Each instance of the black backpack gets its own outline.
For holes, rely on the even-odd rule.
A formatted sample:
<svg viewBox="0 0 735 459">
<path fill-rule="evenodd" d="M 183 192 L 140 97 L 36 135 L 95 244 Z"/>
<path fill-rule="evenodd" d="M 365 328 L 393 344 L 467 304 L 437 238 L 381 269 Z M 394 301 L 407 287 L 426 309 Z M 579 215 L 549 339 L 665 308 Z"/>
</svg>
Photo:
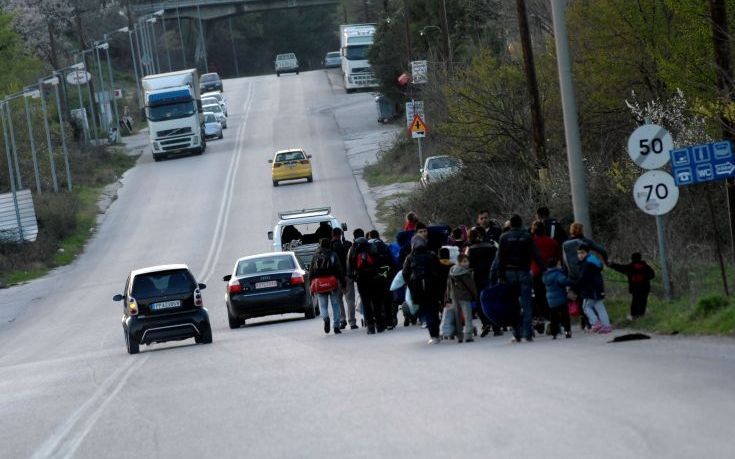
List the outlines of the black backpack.
<svg viewBox="0 0 735 459">
<path fill-rule="evenodd" d="M 566 232 L 560 222 L 553 218 L 549 218 L 551 219 L 547 219 L 545 223 L 547 236 L 548 236 L 555 240 L 560 246 L 567 240 L 567 236 Z"/>
<path fill-rule="evenodd" d="M 435 286 L 439 275 L 436 271 L 435 261 L 433 253 L 426 251 L 425 252 L 412 253 L 410 266 L 411 270 L 411 275 L 408 281 L 408 286 L 411 292 L 412 297 L 420 304 L 430 299 L 430 294 Z"/>
<path fill-rule="evenodd" d="M 335 256 L 334 252 L 322 250 L 317 251 L 312 259 L 311 265 L 316 275 L 324 275 L 328 274 L 334 270 L 335 264 Z"/>
</svg>

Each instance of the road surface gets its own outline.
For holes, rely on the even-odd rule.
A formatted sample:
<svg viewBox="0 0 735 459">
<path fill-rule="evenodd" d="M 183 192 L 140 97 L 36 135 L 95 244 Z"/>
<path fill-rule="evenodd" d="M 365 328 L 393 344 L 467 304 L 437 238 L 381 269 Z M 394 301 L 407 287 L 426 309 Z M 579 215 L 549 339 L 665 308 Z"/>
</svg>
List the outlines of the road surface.
<svg viewBox="0 0 735 459">
<path fill-rule="evenodd" d="M 45 457 L 115 458 L 370 457 L 702 457 L 735 457 L 735 345 L 732 340 L 658 337 L 647 341 L 608 345 L 609 337 L 576 335 L 572 340 L 543 338 L 529 344 L 511 345 L 506 337 L 481 339 L 471 344 L 426 345 L 426 331 L 412 326 L 368 337 L 363 330 L 325 336 L 320 319 L 307 321 L 296 315 L 254 321 L 232 332 L 227 325 L 222 276 L 228 273 L 237 257 L 269 250 L 266 235 L 280 210 L 327 205 L 351 227 L 372 225 L 344 154 L 344 138 L 375 119 L 370 93 L 346 95 L 322 71 L 226 81 L 230 115 L 224 141 L 211 142 L 205 155 L 154 163 L 148 152 L 124 178 L 124 186 L 84 254 L 71 266 L 28 284 L 0 292 L 0 389 L 0 455 L 4 458 Z M 212 319 L 214 344 L 194 345 L 193 340 L 144 347 L 139 355 L 126 355 L 120 322 L 121 304 L 111 302 L 131 269 L 148 265 L 185 262 L 208 287 L 203 294 Z M 276 148 L 302 147 L 314 156 L 314 182 L 272 187 L 267 162 Z M 335 119 L 335 109 L 366 112 L 340 128 Z"/>
</svg>

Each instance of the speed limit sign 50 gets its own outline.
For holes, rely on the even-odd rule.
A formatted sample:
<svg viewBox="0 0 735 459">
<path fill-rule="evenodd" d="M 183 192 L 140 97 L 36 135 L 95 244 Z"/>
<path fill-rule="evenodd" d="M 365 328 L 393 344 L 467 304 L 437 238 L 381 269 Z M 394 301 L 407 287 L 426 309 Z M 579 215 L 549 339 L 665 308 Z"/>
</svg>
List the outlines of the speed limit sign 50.
<svg viewBox="0 0 735 459">
<path fill-rule="evenodd" d="M 651 124 L 647 124 L 637 128 L 629 138 L 628 145 L 628 152 L 631 158 L 636 164 L 645 169 L 657 169 L 666 165 L 670 158 L 670 152 L 673 148 L 673 139 L 669 132 L 657 125 Z"/>
<path fill-rule="evenodd" d="M 638 207 L 646 213 L 654 216 L 667 214 L 676 206 L 679 195 L 679 188 L 675 185 L 674 178 L 666 172 L 658 170 L 645 172 L 641 177 L 639 177 L 634 186 L 633 191 L 634 199 Z"/>
</svg>

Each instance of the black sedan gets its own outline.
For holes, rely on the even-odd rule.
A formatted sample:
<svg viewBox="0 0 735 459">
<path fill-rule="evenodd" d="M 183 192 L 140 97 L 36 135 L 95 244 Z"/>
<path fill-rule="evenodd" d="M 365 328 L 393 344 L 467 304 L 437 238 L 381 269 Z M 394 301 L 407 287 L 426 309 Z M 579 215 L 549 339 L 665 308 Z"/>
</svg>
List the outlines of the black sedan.
<svg viewBox="0 0 735 459">
<path fill-rule="evenodd" d="M 200 92 L 204 93 L 212 91 L 223 91 L 223 86 L 222 81 L 220 77 L 217 73 L 205 73 L 200 78 Z"/>
<path fill-rule="evenodd" d="M 155 266 L 136 270 L 130 273 L 126 282 L 124 293 L 115 295 L 112 300 L 124 302 L 122 322 L 128 354 L 138 354 L 140 344 L 148 345 L 155 343 L 192 338 L 198 343 L 212 343 L 212 333 L 208 313 L 204 307 L 201 291 L 206 288 L 205 284 L 197 283 L 193 275 L 185 264 Z"/>
<path fill-rule="evenodd" d="M 235 329 L 244 325 L 247 319 L 272 315 L 292 313 L 303 313 L 307 319 L 314 318 L 316 314 L 316 305 L 313 301 L 308 289 L 307 274 L 301 267 L 293 252 L 279 252 L 277 253 L 268 253 L 241 258 L 236 263 L 232 274 L 222 277 L 227 284 L 226 302 L 230 329 Z"/>
</svg>

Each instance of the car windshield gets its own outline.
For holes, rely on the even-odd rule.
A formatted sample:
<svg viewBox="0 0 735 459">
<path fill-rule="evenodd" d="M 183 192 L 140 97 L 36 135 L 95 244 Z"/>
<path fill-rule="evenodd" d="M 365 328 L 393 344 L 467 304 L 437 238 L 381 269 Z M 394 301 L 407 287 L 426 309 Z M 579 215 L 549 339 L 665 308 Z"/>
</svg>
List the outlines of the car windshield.
<svg viewBox="0 0 735 459">
<path fill-rule="evenodd" d="M 255 259 L 243 260 L 238 263 L 236 270 L 236 276 L 241 276 L 257 274 L 261 274 L 279 271 L 294 270 L 296 267 L 291 255 L 281 255 L 279 256 L 272 256 Z"/>
<path fill-rule="evenodd" d="M 133 282 L 131 294 L 132 298 L 141 299 L 152 298 L 170 295 L 176 295 L 193 292 L 196 287 L 195 281 L 191 275 L 187 270 L 174 270 L 170 271 L 166 271 L 143 274 L 136 276 Z"/>
<path fill-rule="evenodd" d="M 292 53 L 288 53 L 290 54 L 282 54 L 277 56 L 277 60 L 284 60 L 295 59 L 295 55 Z"/>
<path fill-rule="evenodd" d="M 215 99 L 218 101 L 224 100 L 223 99 L 223 97 L 221 93 L 206 93 L 208 94 L 203 94 L 203 101 L 206 97 L 206 99 Z"/>
<path fill-rule="evenodd" d="M 203 83 L 206 82 L 215 82 L 219 80 L 219 76 L 216 74 L 206 74 L 202 76 L 200 81 Z"/>
<path fill-rule="evenodd" d="M 208 113 L 204 115 L 204 122 L 207 123 L 213 123 L 217 122 L 216 118 L 215 118 L 214 114 L 210 113 Z"/>
<path fill-rule="evenodd" d="M 367 59 L 367 55 L 370 45 L 360 45 L 358 46 L 350 46 L 345 48 L 345 57 L 349 60 L 363 60 Z"/>
<path fill-rule="evenodd" d="M 428 168 L 430 170 L 449 168 L 455 167 L 459 164 L 457 162 L 454 158 L 450 158 L 437 158 L 430 161 Z"/>
<path fill-rule="evenodd" d="M 209 105 L 205 105 L 202 107 L 208 111 L 215 113 L 222 113 L 222 110 L 219 104 L 213 104 Z"/>
<path fill-rule="evenodd" d="M 305 154 L 301 151 L 291 151 L 287 152 L 282 152 L 277 154 L 276 157 L 275 162 L 279 163 L 280 162 L 285 162 L 303 160 L 305 159 Z"/>
<path fill-rule="evenodd" d="M 327 57 L 330 58 L 336 58 L 340 57 L 340 52 L 329 52 L 328 54 L 327 52 Z"/>
<path fill-rule="evenodd" d="M 195 106 L 191 101 L 148 107 L 146 110 L 148 119 L 151 121 L 160 121 L 176 119 L 188 117 L 196 113 Z"/>
<path fill-rule="evenodd" d="M 208 97 L 206 98 L 202 98 L 202 104 L 203 106 L 212 105 L 219 105 L 219 101 L 216 98 L 212 97 Z"/>
</svg>

